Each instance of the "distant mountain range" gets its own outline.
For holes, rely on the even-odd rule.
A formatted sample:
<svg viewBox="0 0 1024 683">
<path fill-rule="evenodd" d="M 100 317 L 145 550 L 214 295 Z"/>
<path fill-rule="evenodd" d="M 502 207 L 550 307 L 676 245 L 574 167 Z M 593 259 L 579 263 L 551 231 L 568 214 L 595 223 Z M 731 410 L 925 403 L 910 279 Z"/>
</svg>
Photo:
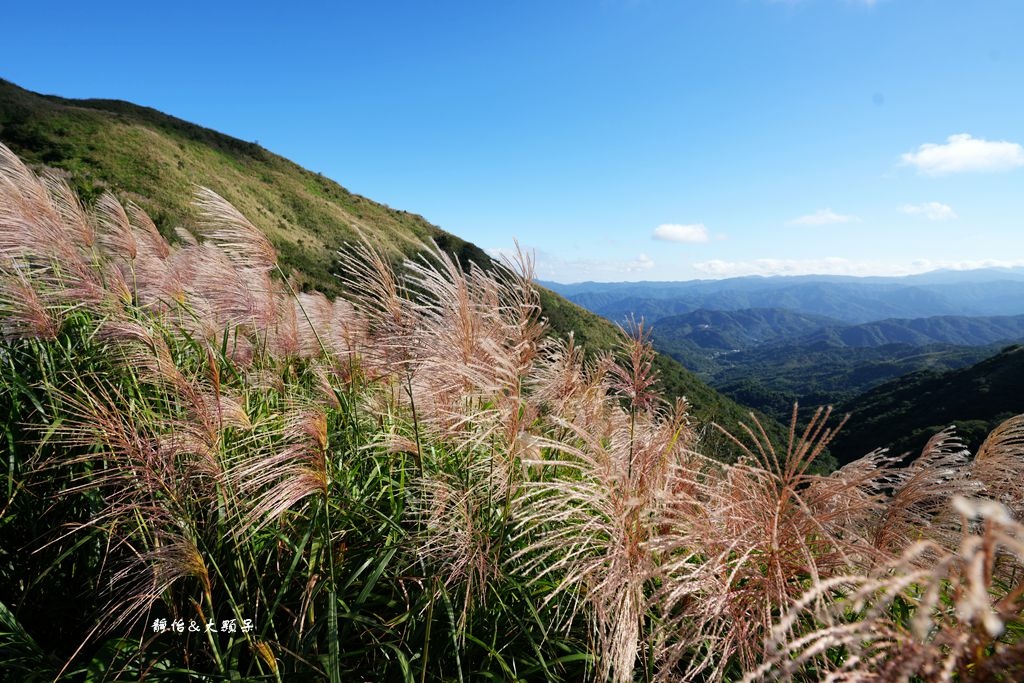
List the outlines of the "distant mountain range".
<svg viewBox="0 0 1024 683">
<path fill-rule="evenodd" d="M 921 319 L 895 319 L 852 325 L 830 318 L 776 309 L 751 309 L 736 311 L 699 311 L 660 319 L 653 325 L 654 346 L 699 374 L 719 390 L 736 400 L 784 419 L 796 399 L 805 404 L 834 404 L 846 401 L 860 393 L 901 375 L 926 369 L 947 370 L 964 367 L 983 360 L 1011 342 L 1024 340 L 1024 316 L 972 317 L 945 316 Z"/>
<path fill-rule="evenodd" d="M 822 330 L 844 325 L 840 321 L 824 316 L 799 313 L 780 308 L 761 308 L 726 311 L 702 309 L 688 313 L 660 318 L 654 324 L 653 329 L 660 342 L 667 345 L 687 342 L 698 348 L 726 351 L 731 351 L 748 348 L 755 345 L 774 342 L 783 339 L 796 339 Z"/>
<path fill-rule="evenodd" d="M 782 308 L 797 313 L 830 317 L 842 322 L 853 324 L 892 318 L 919 318 L 937 316 L 991 316 L 1024 314 L 1024 268 L 1000 269 L 990 268 L 970 271 L 940 271 L 898 278 L 818 276 L 772 277 L 749 277 L 681 282 L 600 283 L 589 282 L 567 285 L 549 282 L 543 284 L 582 306 L 611 320 L 621 320 L 631 315 L 654 322 L 662 318 L 701 310 L 733 311 L 756 308 Z"/>
<path fill-rule="evenodd" d="M 1024 315 L 1008 316 L 939 316 L 905 319 L 893 318 L 857 324 L 849 324 L 837 319 L 775 308 L 728 311 L 702 310 L 658 319 L 653 326 L 656 338 L 665 348 L 686 344 L 694 348 L 717 351 L 739 351 L 758 345 L 798 345 L 808 347 L 819 347 L 823 344 L 857 348 L 901 344 L 915 345 L 944 344 L 976 346 L 1024 339 Z"/>
<path fill-rule="evenodd" d="M 973 450 L 990 430 L 1006 419 L 1024 411 L 1024 347 L 1005 344 L 1011 340 L 1024 340 L 1024 316 L 976 318 L 952 317 L 882 321 L 854 326 L 774 309 L 726 312 L 704 311 L 658 320 L 653 329 L 656 347 L 697 371 L 717 389 L 740 403 L 757 407 L 783 421 L 797 400 L 805 407 L 833 404 L 839 414 L 850 413 L 850 420 L 829 450 L 841 465 L 879 447 L 887 447 L 895 454 L 917 454 L 930 436 L 951 424 Z"/>
<path fill-rule="evenodd" d="M 747 277 L 713 281 L 670 282 L 546 284 L 571 300 L 603 316 L 620 322 L 632 316 L 652 321 L 654 345 L 734 400 L 755 407 L 784 422 L 795 400 L 805 405 L 850 405 L 861 394 L 909 373 L 959 371 L 979 364 L 1008 344 L 1024 341 L 1024 268 L 990 269 L 966 271 L 937 271 L 913 276 L 860 278 L 827 276 Z M 1002 414 L 1016 409 L 1010 402 L 994 401 L 990 412 Z M 899 432 L 900 411 L 894 415 L 893 434 Z M 937 415 L 928 424 L 945 421 Z"/>
<path fill-rule="evenodd" d="M 939 343 L 974 346 L 1024 339 L 1024 315 L 1011 316 L 939 316 L 911 319 L 889 319 L 855 325 L 830 325 L 810 334 L 802 340 L 806 343 L 825 341 L 851 347 L 871 347 L 897 343 L 916 345 Z"/>
</svg>

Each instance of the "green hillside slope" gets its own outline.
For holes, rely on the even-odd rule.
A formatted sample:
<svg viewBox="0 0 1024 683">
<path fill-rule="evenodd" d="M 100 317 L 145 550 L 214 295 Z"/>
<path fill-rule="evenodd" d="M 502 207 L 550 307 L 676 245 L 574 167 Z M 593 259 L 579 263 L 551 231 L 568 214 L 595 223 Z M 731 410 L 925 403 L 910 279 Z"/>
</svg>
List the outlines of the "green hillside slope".
<svg viewBox="0 0 1024 683">
<path fill-rule="evenodd" d="M 998 354 L 972 366 L 945 372 L 926 371 L 906 376 L 877 387 L 842 406 L 840 410 L 851 413 L 849 424 L 832 444 L 832 452 L 842 464 L 855 459 L 878 446 L 888 446 L 894 454 L 917 453 L 932 434 L 953 423 L 972 449 L 979 445 L 985 434 L 1005 419 L 1024 412 L 1024 394 L 1020 391 L 1024 378 L 1024 347 L 1014 344 Z"/>
<path fill-rule="evenodd" d="M 851 400 L 863 392 L 907 374 L 926 370 L 936 372 L 956 369 L 976 363 L 996 353 L 1000 347 L 995 345 L 970 347 L 935 344 L 916 346 L 905 344 L 892 344 L 876 347 L 849 347 L 825 343 L 803 345 L 799 344 L 751 349 L 724 356 L 714 371 L 701 374 L 713 387 L 740 402 L 755 407 L 778 417 L 787 415 L 794 399 L 806 404 L 840 404 Z"/>
<path fill-rule="evenodd" d="M 32 93 L 0 79 L 0 139 L 27 162 L 65 171 L 72 185 L 87 202 L 107 189 L 126 196 L 150 213 L 165 236 L 171 237 L 175 226 L 192 220 L 191 198 L 196 184 L 206 186 L 221 194 L 270 237 L 286 265 L 297 272 L 299 279 L 329 293 L 337 293 L 336 281 L 330 274 L 333 253 L 342 243 L 363 234 L 393 256 L 412 254 L 423 240 L 432 238 L 449 250 L 482 263 L 488 258 L 482 251 L 427 222 L 421 216 L 395 210 L 352 193 L 331 180 L 305 169 L 253 143 L 245 142 L 144 107 L 111 100 L 71 100 Z"/>
<path fill-rule="evenodd" d="M 486 267 L 492 262 L 480 248 L 438 228 L 420 216 L 376 203 L 253 143 L 242 141 L 150 109 L 121 101 L 101 100 L 74 100 L 36 94 L 0 79 L 0 140 L 32 166 L 60 171 L 87 202 L 107 190 L 137 203 L 152 216 L 163 235 L 172 236 L 175 227 L 193 220 L 192 198 L 195 185 L 205 185 L 225 197 L 269 237 L 281 256 L 282 264 L 300 284 L 335 296 L 341 292 L 332 271 L 336 249 L 362 234 L 395 258 L 414 254 L 425 240 L 434 239 L 442 249 Z M 669 396 L 687 395 L 696 418 L 735 429 L 739 420 L 748 420 L 748 410 L 719 394 L 671 359 L 658 357 L 665 393 Z M 621 333 L 614 325 L 546 290 L 541 294 L 545 312 L 555 333 L 565 336 L 571 330 L 589 350 L 611 349 Z M 775 434 L 783 434 L 782 428 L 770 418 L 763 418 Z"/>
</svg>

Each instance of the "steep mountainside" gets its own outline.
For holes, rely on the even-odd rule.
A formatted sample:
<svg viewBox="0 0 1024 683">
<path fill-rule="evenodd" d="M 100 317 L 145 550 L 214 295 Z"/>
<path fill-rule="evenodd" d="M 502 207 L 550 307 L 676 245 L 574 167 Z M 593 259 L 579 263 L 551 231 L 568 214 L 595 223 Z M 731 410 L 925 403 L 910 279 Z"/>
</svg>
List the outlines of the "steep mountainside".
<svg viewBox="0 0 1024 683">
<path fill-rule="evenodd" d="M 978 362 L 998 352 L 999 346 L 955 346 L 943 344 L 916 345 L 894 344 L 871 347 L 850 347 L 827 343 L 808 345 L 765 346 L 745 350 L 719 357 L 714 371 L 700 373 L 712 386 L 734 399 L 782 419 L 788 414 L 793 402 L 798 400 L 802 405 L 840 404 L 850 400 L 859 394 L 886 382 L 910 373 L 928 370 L 939 372 L 964 367 Z"/>
<path fill-rule="evenodd" d="M 893 319 L 851 326 L 829 318 L 800 314 L 780 309 L 749 309 L 740 311 L 701 311 L 659 319 L 653 327 L 655 348 L 679 361 L 729 397 L 785 420 L 795 400 L 807 405 L 836 404 L 850 400 L 856 395 L 902 375 L 923 370 L 943 371 L 960 368 L 983 360 L 1008 343 L 1024 338 L 1024 316 L 975 318 L 951 316 L 920 319 Z"/>
<path fill-rule="evenodd" d="M 923 371 L 882 385 L 841 406 L 840 410 L 851 414 L 848 425 L 833 443 L 832 452 L 841 463 L 849 462 L 879 446 L 888 446 L 894 454 L 917 453 L 931 435 L 953 423 L 972 449 L 977 447 L 986 433 L 1006 418 L 1024 412 L 1024 394 L 1020 391 L 1024 380 L 1024 347 L 1015 345 L 986 360 L 966 368 L 945 372 Z"/>
<path fill-rule="evenodd" d="M 378 204 L 260 147 L 135 104 L 108 100 L 72 100 L 32 93 L 0 79 L 0 140 L 28 163 L 63 174 L 87 202 L 107 190 L 138 204 L 152 216 L 163 234 L 171 237 L 176 226 L 193 221 L 192 196 L 196 185 L 208 186 L 227 199 L 272 239 L 284 266 L 300 284 L 335 296 L 341 292 L 332 272 L 336 250 L 361 234 L 395 258 L 416 254 L 425 240 L 432 239 L 443 249 L 456 254 L 464 264 L 472 261 L 487 269 L 493 262 L 476 246 L 446 232 L 417 215 Z M 748 420 L 748 410 L 725 398 L 666 356 L 657 359 L 668 396 L 687 395 L 696 417 L 734 428 L 740 420 Z M 612 324 L 550 292 L 542 292 L 542 305 L 555 333 L 565 336 L 571 331 L 591 351 L 613 348 L 622 333 Z M 781 435 L 781 427 L 768 418 L 770 429 Z"/>
</svg>

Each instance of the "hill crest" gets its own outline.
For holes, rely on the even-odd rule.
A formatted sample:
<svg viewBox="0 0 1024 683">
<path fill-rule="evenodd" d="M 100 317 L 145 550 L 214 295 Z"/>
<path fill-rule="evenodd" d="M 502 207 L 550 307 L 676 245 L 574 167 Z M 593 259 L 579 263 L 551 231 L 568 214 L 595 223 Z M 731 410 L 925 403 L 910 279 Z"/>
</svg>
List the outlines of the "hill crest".
<svg viewBox="0 0 1024 683">
<path fill-rule="evenodd" d="M 365 237 L 396 261 L 416 254 L 430 239 L 465 266 L 472 262 L 487 270 L 493 262 L 482 249 L 432 224 L 419 215 L 378 204 L 257 145 L 231 137 L 149 108 L 117 100 L 76 100 L 37 94 L 0 79 L 0 139 L 29 164 L 63 174 L 85 202 L 109 190 L 138 203 L 153 219 L 163 235 L 171 237 L 175 227 L 195 220 L 191 200 L 196 185 L 209 187 L 230 202 L 272 241 L 286 270 L 299 286 L 337 296 L 343 291 L 334 274 L 337 269 L 335 254 L 344 244 Z M 724 397 L 673 360 L 659 354 L 656 363 L 662 377 L 662 388 L 669 397 L 686 395 L 697 418 L 738 430 L 739 421 L 749 421 L 749 410 Z M 547 290 L 540 289 L 541 305 L 554 333 L 566 337 L 572 330 L 577 341 L 592 351 L 611 350 L 623 338 L 620 328 Z M 781 436 L 785 431 L 774 420 L 761 416 L 772 433 Z"/>
</svg>

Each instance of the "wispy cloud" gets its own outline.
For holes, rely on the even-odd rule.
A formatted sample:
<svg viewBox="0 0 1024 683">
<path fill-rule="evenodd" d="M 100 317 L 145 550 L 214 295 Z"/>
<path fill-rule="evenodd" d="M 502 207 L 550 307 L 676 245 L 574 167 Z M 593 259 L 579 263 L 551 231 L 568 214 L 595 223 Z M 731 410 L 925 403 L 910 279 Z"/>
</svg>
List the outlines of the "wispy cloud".
<svg viewBox="0 0 1024 683">
<path fill-rule="evenodd" d="M 958 217 L 952 207 L 946 204 L 934 201 L 920 204 L 906 204 L 899 208 L 899 212 L 909 215 L 923 216 L 931 221 L 939 221 L 952 220 Z"/>
<path fill-rule="evenodd" d="M 640 253 L 637 258 L 626 263 L 626 267 L 630 269 L 630 272 L 641 272 L 651 270 L 655 265 L 654 261 L 644 253 Z"/>
<path fill-rule="evenodd" d="M 701 223 L 695 224 L 661 224 L 653 231 L 652 238 L 659 240 L 686 243 L 704 243 L 709 241 L 709 234 L 705 225 Z"/>
<path fill-rule="evenodd" d="M 532 252 L 535 258 L 535 267 L 538 278 L 563 282 L 572 282 L 597 279 L 602 280 L 619 280 L 650 271 L 655 267 L 655 262 L 644 252 L 634 258 L 618 260 L 610 259 L 566 259 L 541 250 L 523 247 L 524 251 Z M 494 258 L 514 258 L 516 249 L 497 247 L 484 250 Z"/>
<path fill-rule="evenodd" d="M 835 212 L 830 208 L 817 210 L 815 213 L 802 216 L 787 222 L 788 225 L 803 226 L 820 226 L 860 221 L 858 217 L 851 215 L 842 215 Z"/>
<path fill-rule="evenodd" d="M 923 144 L 915 151 L 906 153 L 901 156 L 902 163 L 917 168 L 919 172 L 928 175 L 943 175 L 962 172 L 990 172 L 1007 171 L 1024 165 L 1024 147 L 1017 143 L 1006 141 L 991 141 L 973 137 L 969 134 L 964 133 L 949 136 L 945 144 L 927 143 Z"/>
<path fill-rule="evenodd" d="M 940 269 L 965 270 L 996 267 L 1007 268 L 1024 266 L 1024 260 L 998 260 L 942 261 L 923 259 L 901 264 L 872 261 L 853 260 L 841 257 L 825 257 L 816 259 L 758 259 L 747 261 L 732 261 L 714 260 L 693 264 L 696 270 L 711 278 L 721 278 L 754 275 L 768 276 L 779 275 L 835 275 L 858 276 L 900 276 L 927 272 Z"/>
</svg>

